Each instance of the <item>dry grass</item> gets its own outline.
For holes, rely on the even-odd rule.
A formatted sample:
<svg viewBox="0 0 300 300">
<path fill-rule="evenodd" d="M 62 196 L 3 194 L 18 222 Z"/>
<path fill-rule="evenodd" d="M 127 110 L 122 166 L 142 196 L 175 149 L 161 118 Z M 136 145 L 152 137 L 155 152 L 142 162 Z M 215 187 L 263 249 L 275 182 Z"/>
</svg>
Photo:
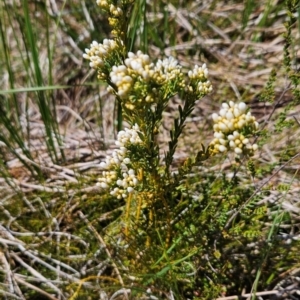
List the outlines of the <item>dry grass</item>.
<svg viewBox="0 0 300 300">
<path fill-rule="evenodd" d="M 273 110 L 286 105 L 291 99 L 288 82 L 284 75 L 284 70 L 282 65 L 285 28 L 283 24 L 287 17 L 284 9 L 268 14 L 269 26 L 258 26 L 265 12 L 263 4 L 251 14 L 246 28 L 242 29 L 241 20 L 244 4 L 225 4 L 221 2 L 215 3 L 208 1 L 201 5 L 192 1 L 178 7 L 168 2 L 163 11 L 168 15 L 168 21 L 174 26 L 175 46 L 168 46 L 168 40 L 164 41 L 166 46 L 162 51 L 154 44 L 149 44 L 149 52 L 155 57 L 166 55 L 175 55 L 185 67 L 204 62 L 208 64 L 214 91 L 210 96 L 200 101 L 187 127 L 185 138 L 193 140 L 192 144 L 198 141 L 207 144 L 212 134 L 208 130 L 210 123 L 209 116 L 218 108 L 221 101 L 241 100 L 250 104 L 253 112 L 261 123 L 270 118 L 270 113 L 274 114 Z M 114 102 L 102 86 L 96 86 L 95 74 L 89 71 L 88 67 L 81 57 L 83 49 L 95 38 L 102 39 L 103 31 L 95 37 L 95 31 L 100 28 L 104 18 L 100 13 L 96 20 L 90 15 L 92 2 L 80 3 L 78 10 L 74 12 L 73 8 L 51 0 L 46 8 L 50 16 L 57 16 L 61 14 L 58 25 L 54 23 L 50 28 L 54 36 L 52 45 L 55 49 L 53 74 L 54 84 L 71 86 L 67 89 L 61 89 L 54 93 L 60 131 L 65 137 L 65 146 L 68 150 L 67 159 L 71 161 L 75 159 L 81 160 L 85 156 L 92 155 L 93 151 L 98 155 L 97 150 L 104 148 L 104 141 L 106 146 L 113 143 L 114 133 L 113 123 Z M 46 149 L 42 144 L 44 132 L 38 109 L 29 94 L 19 93 L 18 96 L 24 118 L 22 128 L 31 127 L 31 143 L 33 151 L 40 152 Z M 268 79 L 272 68 L 277 70 L 276 95 L 274 104 L 258 103 L 259 96 Z M 40 31 L 40 59 L 46 76 L 48 71 L 46 62 L 47 54 L 44 34 Z M 27 86 L 27 73 L 18 69 L 20 65 L 16 58 L 13 68 L 18 73 L 17 88 Z M 158 30 L 157 26 L 150 26 L 162 22 L 163 14 L 159 12 L 148 13 L 150 30 Z M 293 53 L 295 65 L 300 56 L 299 31 L 295 25 L 293 31 L 295 42 Z M 165 127 L 169 129 L 172 125 L 171 119 L 175 117 L 173 107 L 179 101 L 175 99 L 166 115 Z M 44 26 L 43 12 L 33 5 L 32 9 L 38 26 Z M 16 47 L 13 30 L 7 30 L 6 34 L 12 50 Z M 2 91 L 9 88 L 8 75 L 2 70 Z M 30 104 L 29 114 L 30 118 L 28 125 L 25 115 L 25 98 Z M 297 118 L 297 107 L 291 115 Z M 276 6 L 278 1 L 273 1 L 271 6 Z M 11 162 L 8 166 L 19 168 Z M 163 134 L 162 141 L 168 138 Z M 71 149 L 78 148 L 78 153 Z M 71 30 L 75 38 L 70 36 Z M 39 155 L 41 162 L 43 156 Z M 94 24 L 97 20 L 100 24 Z M 43 162 L 47 165 L 47 159 Z M 94 83 L 92 87 L 89 82 Z"/>
<path fill-rule="evenodd" d="M 47 25 L 51 34 L 50 44 L 54 49 L 52 77 L 54 85 L 68 85 L 70 88 L 54 90 L 52 97 L 56 105 L 57 117 L 66 159 L 60 163 L 54 163 L 49 156 L 45 142 L 45 130 L 33 93 L 20 92 L 16 94 L 20 108 L 21 124 L 25 137 L 30 130 L 27 142 L 34 161 L 22 156 L 30 165 L 36 165 L 42 170 L 45 179 L 42 183 L 32 177 L 22 163 L 1 144 L 0 148 L 5 164 L 7 173 L 0 178 L 0 191 L 3 196 L 0 202 L 1 215 L 5 215 L 15 234 L 8 233 L 0 220 L 0 242 L 9 248 L 8 252 L 0 250 L 0 264 L 10 275 L 11 270 L 4 252 L 17 264 L 26 266 L 39 283 L 46 281 L 41 274 L 35 274 L 18 253 L 25 251 L 28 260 L 54 263 L 58 281 L 80 282 L 81 268 L 89 266 L 80 263 L 68 273 L 59 270 L 67 267 L 30 249 L 26 253 L 24 241 L 18 238 L 18 231 L 20 235 L 31 232 L 22 222 L 14 222 L 15 214 L 7 210 L 6 203 L 20 193 L 23 202 L 20 206 L 26 207 L 29 218 L 42 211 L 43 216 L 58 220 L 57 229 L 61 234 L 61 239 L 69 239 L 70 243 L 82 243 L 84 248 L 86 242 L 70 233 L 76 226 L 73 219 L 81 217 L 84 221 L 84 205 L 80 202 L 89 201 L 98 191 L 94 184 L 99 173 L 99 163 L 113 147 L 116 126 L 114 122 L 115 112 L 114 100 L 106 91 L 104 86 L 97 84 L 96 76 L 82 59 L 82 51 L 94 38 L 99 41 L 108 35 L 107 24 L 92 1 L 75 1 L 64 3 L 60 1 L 51 0 L 45 2 L 46 7 L 39 6 L 37 2 L 31 5 L 31 13 L 38 30 L 40 62 L 44 73 L 46 85 L 49 81 L 48 75 L 46 30 Z M 149 52 L 154 58 L 172 54 L 187 68 L 195 64 L 207 63 L 214 89 L 212 94 L 199 102 L 187 124 L 184 136 L 175 155 L 175 166 L 203 143 L 207 145 L 212 136 L 210 114 L 218 109 L 221 102 L 231 100 L 248 102 L 262 127 L 268 128 L 273 134 L 254 159 L 257 166 L 278 164 L 255 179 L 256 188 L 266 188 L 270 193 L 263 201 L 271 203 L 282 201 L 282 208 L 293 215 L 293 224 L 286 230 L 299 237 L 299 215 L 300 211 L 299 196 L 300 178 L 298 172 L 300 166 L 299 153 L 300 115 L 298 106 L 289 112 L 290 118 L 299 121 L 295 126 L 278 134 L 274 134 L 274 123 L 278 114 L 292 99 L 289 82 L 285 76 L 283 64 L 284 26 L 287 16 L 281 1 L 271 1 L 273 10 L 267 13 L 266 3 L 261 3 L 250 15 L 244 29 L 242 23 L 243 3 L 228 1 L 168 1 L 163 5 L 148 5 L 149 37 L 163 35 L 161 29 L 167 20 L 169 30 L 160 41 L 149 42 Z M 15 34 L 22 35 L 17 20 L 10 25 L 7 20 L 2 20 L 6 29 L 5 33 L 13 59 L 12 68 L 17 75 L 15 89 L 30 86 L 28 74 L 21 64 L 20 54 L 27 50 L 17 40 Z M 8 289 L 5 296 L 23 300 L 19 285 L 38 290 L 50 299 L 60 299 L 38 288 L 39 284 L 32 284 L 20 274 L 7 276 Z M 180 100 L 175 98 L 170 102 L 160 136 L 162 154 L 168 141 L 168 132 L 175 117 L 174 112 Z M 258 102 L 260 95 L 273 69 L 277 70 L 276 93 L 273 103 Z M 294 39 L 293 52 L 293 66 L 298 67 L 300 56 L 300 32 L 296 25 L 292 29 Z M 0 76 L 0 89 L 4 91 L 10 88 L 8 71 L 1 67 Z M 91 235 L 106 252 L 105 241 L 93 231 L 96 219 L 86 225 Z M 32 248 L 36 244 L 47 243 L 47 238 L 42 236 L 41 230 L 32 241 Z M 52 198 L 45 208 L 38 199 L 44 192 Z M 91 263 L 95 272 L 100 272 L 99 259 L 95 257 Z M 279 161 L 288 146 L 293 158 Z M 50 224 L 48 232 L 52 239 L 60 239 L 55 234 L 55 226 Z M 289 192 L 282 194 L 277 188 L 278 184 L 290 186 Z M 19 8 L 19 16 L 23 10 L 12 1 L 7 1 L 7 9 Z M 69 202 L 62 210 L 56 210 L 54 205 L 62 205 L 61 200 Z M 46 284 L 54 290 L 59 286 L 54 279 Z M 284 277 L 299 279 L 299 267 L 297 271 Z M 227 161 L 221 166 L 212 166 L 211 170 L 226 168 Z M 51 17 L 48 26 L 45 17 L 47 13 Z M 218 299 L 235 299 L 226 296 Z M 102 218 L 110 219 L 110 214 Z M 21 153 L 21 148 L 14 151 Z M 267 295 L 278 292 L 274 290 Z"/>
</svg>

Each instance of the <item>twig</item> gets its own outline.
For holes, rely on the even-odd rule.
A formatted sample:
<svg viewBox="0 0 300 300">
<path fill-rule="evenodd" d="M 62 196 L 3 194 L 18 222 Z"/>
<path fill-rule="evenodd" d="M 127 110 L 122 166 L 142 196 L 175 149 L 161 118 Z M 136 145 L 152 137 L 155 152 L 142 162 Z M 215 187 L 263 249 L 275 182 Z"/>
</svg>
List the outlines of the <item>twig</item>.
<svg viewBox="0 0 300 300">
<path fill-rule="evenodd" d="M 21 300 L 23 299 L 13 294 L 8 292 L 1 289 L 0 290 L 0 295 L 2 294 L 6 297 L 8 297 L 19 300 Z"/>
<path fill-rule="evenodd" d="M 79 280 L 76 276 L 68 274 L 60 270 L 59 273 L 56 268 L 49 264 L 44 261 L 40 258 L 38 256 L 42 254 L 37 251 L 32 251 L 28 250 L 24 247 L 24 243 L 22 241 L 18 241 L 11 233 L 2 226 L 0 224 L 0 230 L 11 240 L 8 240 L 0 238 L 0 242 L 17 246 L 20 250 L 22 253 L 31 258 L 45 267 L 55 272 L 61 274 L 59 275 L 70 280 L 74 282 L 78 282 Z M 48 282 L 48 280 L 39 273 L 24 262 L 18 255 L 11 251 L 10 255 L 12 256 L 17 260 L 26 268 L 30 271 L 30 273 L 39 278 L 44 282 Z M 56 289 L 55 285 L 50 287 Z M 70 271 L 72 268 L 68 267 Z M 46 258 L 50 259 L 47 255 Z M 59 264 L 63 265 L 63 262 Z"/>
<path fill-rule="evenodd" d="M 17 281 L 22 284 L 38 292 L 43 295 L 47 296 L 49 299 L 54 300 L 59 300 L 59 299 L 46 292 L 39 288 L 29 283 L 22 279 L 18 276 L 16 275 L 15 277 L 16 281 Z"/>
<path fill-rule="evenodd" d="M 11 272 L 10 265 L 9 265 L 3 252 L 1 250 L 0 253 L 0 263 L 2 263 L 3 269 L 7 276 L 7 280 L 9 288 L 10 293 L 12 293 L 14 292 L 13 281 L 12 283 Z"/>
<path fill-rule="evenodd" d="M 111 296 L 110 300 L 113 300 L 118 298 L 118 296 L 124 294 L 126 298 L 127 297 L 129 296 L 126 294 L 131 292 L 131 290 L 129 289 L 122 288 L 122 289 L 116 292 Z"/>
<path fill-rule="evenodd" d="M 240 296 L 234 296 L 222 297 L 215 299 L 218 300 L 238 300 L 242 297 L 243 298 L 247 298 L 255 295 L 256 296 L 274 295 L 280 293 L 276 290 L 272 290 L 274 291 L 269 291 L 259 292 L 253 293 L 243 294 Z"/>
<path fill-rule="evenodd" d="M 9 254 L 17 261 L 33 275 L 40 279 L 43 282 L 58 293 L 59 294 L 61 294 L 61 291 L 54 285 L 50 282 L 41 274 L 37 271 L 22 260 L 19 256 L 14 253 Z"/>
<path fill-rule="evenodd" d="M 65 189 L 55 188 L 49 188 L 45 186 L 35 184 L 31 184 L 23 182 L 19 182 L 19 181 L 15 179 L 16 184 L 23 187 L 30 188 L 36 190 L 42 191 L 50 193 L 65 193 L 66 191 Z"/>
</svg>

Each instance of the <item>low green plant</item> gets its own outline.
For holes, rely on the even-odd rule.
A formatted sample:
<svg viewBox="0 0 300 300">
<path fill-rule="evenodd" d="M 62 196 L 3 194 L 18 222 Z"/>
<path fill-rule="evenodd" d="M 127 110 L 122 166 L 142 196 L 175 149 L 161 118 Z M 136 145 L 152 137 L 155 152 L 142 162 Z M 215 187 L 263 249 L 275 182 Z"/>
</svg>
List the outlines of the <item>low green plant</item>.
<svg viewBox="0 0 300 300">
<path fill-rule="evenodd" d="M 231 276 L 241 269 L 247 274 L 253 266 L 247 259 L 231 258 L 232 250 L 239 244 L 246 244 L 263 238 L 262 224 L 261 220 L 265 217 L 266 207 L 255 205 L 260 198 L 251 185 L 243 186 L 239 177 L 239 170 L 258 148 L 256 144 L 250 141 L 258 130 L 258 124 L 245 103 L 223 103 L 220 112 L 212 114 L 214 138 L 207 146 L 200 144 L 198 152 L 190 155 L 182 164 L 177 167 L 177 171 L 171 171 L 176 149 L 187 119 L 191 114 L 197 101 L 212 91 L 212 85 L 208 78 L 208 70 L 205 64 L 198 66 L 189 71 L 185 71 L 175 58 L 171 57 L 154 61 L 140 50 L 135 53 L 128 51 L 126 36 L 127 17 L 132 9 L 133 1 L 97 1 L 100 8 L 106 12 L 111 26 L 113 39 L 105 39 L 102 44 L 94 41 L 83 56 L 97 72 L 98 79 L 108 83 L 108 90 L 113 93 L 122 110 L 122 117 L 128 127 L 118 133 L 116 144 L 118 148 L 99 165 L 104 169 L 98 181 L 104 195 L 108 194 L 123 207 L 120 216 L 104 228 L 106 242 L 120 257 L 119 266 L 124 272 L 126 280 L 125 285 L 132 284 L 136 287 L 136 297 L 141 294 L 138 287 L 152 287 L 147 290 L 157 297 L 160 290 L 174 293 L 174 297 L 180 299 L 197 295 L 199 299 L 212 299 L 221 294 L 224 287 L 231 283 Z M 177 112 L 173 127 L 170 131 L 168 149 L 161 155 L 160 146 L 157 138 L 166 108 L 173 97 L 179 97 L 182 104 L 178 105 Z M 217 174 L 199 171 L 204 164 L 215 164 L 215 155 L 229 155 L 234 159 L 231 164 L 233 175 L 229 176 L 223 172 Z M 237 291 L 244 285 L 243 277 L 233 288 Z M 232 259 L 244 261 L 238 268 Z M 251 174 L 255 174 L 253 163 L 249 162 Z"/>
<path fill-rule="evenodd" d="M 203 17 L 190 13 L 189 34 L 182 35 L 175 25 L 178 20 L 185 25 L 185 9 L 174 13 L 183 4 L 192 11 L 196 1 L 153 1 L 155 18 L 148 18 L 149 4 L 144 0 L 98 0 L 97 3 L 80 2 L 82 11 L 74 4 L 65 2 L 57 9 L 53 1 L 49 7 L 40 2 L 35 4 L 44 9 L 36 13 L 28 1 L 1 4 L 0 23 L 3 62 L 8 74 L 8 89 L 1 91 L 0 120 L 0 181 L 5 187 L 0 186 L 0 295 L 9 299 L 129 299 L 221 299 L 246 292 L 254 299 L 259 292 L 278 288 L 277 298 L 283 290 L 279 283 L 297 272 L 299 264 L 299 230 L 296 223 L 298 208 L 289 203 L 289 198 L 298 175 L 291 163 L 299 157 L 296 139 L 280 148 L 277 144 L 278 135 L 295 129 L 299 125 L 290 116 L 290 112 L 299 101 L 299 73 L 294 64 L 292 31 L 299 6 L 295 0 L 289 0 L 276 6 L 270 1 L 264 6 L 260 23 L 253 23 L 253 15 L 262 7 L 250 0 L 246 1 L 243 16 L 215 12 L 219 3 L 213 0 L 203 12 Z M 207 142 L 192 145 L 195 152 L 188 152 L 179 163 L 175 158 L 197 104 L 213 90 L 206 64 L 188 67 L 188 62 L 179 63 L 174 57 L 159 58 L 147 54 L 153 50 L 175 49 L 176 40 L 191 41 L 197 35 L 203 39 L 211 26 L 218 45 L 220 30 L 227 26 L 232 27 L 220 36 L 227 42 L 239 38 L 250 29 L 248 24 L 258 24 L 251 42 L 254 51 L 254 41 L 263 40 L 266 34 L 259 29 L 269 22 L 269 13 L 281 14 L 283 6 L 287 8 L 284 63 L 286 77 L 291 83 L 278 98 L 277 89 L 279 69 L 275 68 L 259 97 L 260 104 L 272 107 L 271 113 L 259 125 L 242 99 L 248 102 L 247 85 L 243 94 L 230 79 L 231 88 L 214 84 L 214 89 L 228 96 L 232 87 L 240 101 L 220 103 L 220 111 L 209 116 L 208 127 L 198 135 L 207 135 Z M 100 43 L 94 41 L 84 55 L 100 80 L 114 96 L 118 108 L 116 145 L 99 164 L 98 144 L 83 150 L 84 155 L 71 157 L 68 135 L 62 136 L 64 124 L 56 115 L 59 109 L 56 102 L 59 89 L 68 89 L 73 67 L 61 72 L 68 63 L 68 58 L 53 76 L 56 44 L 51 38 L 59 32 L 64 33 L 71 44 L 83 49 L 87 34 L 82 24 L 90 24 L 91 38 L 103 38 L 108 31 L 107 24 L 111 26 L 111 36 Z M 13 30 L 24 71 L 16 82 L 19 64 L 10 54 L 15 46 L 7 40 L 5 32 L 7 23 L 25 29 L 20 36 Z M 32 104 L 39 114 L 44 134 L 38 137 L 42 147 L 36 149 L 31 137 Z M 160 143 L 164 117 L 175 101 L 173 126 L 169 132 L 167 147 Z M 192 57 L 199 55 L 208 61 L 218 61 L 209 47 L 196 39 L 197 47 L 184 52 Z M 266 162 L 264 152 L 258 160 L 257 149 L 272 143 L 280 150 L 272 152 L 272 161 Z M 291 88 L 294 101 L 276 116 L 276 109 Z M 101 112 L 97 111 L 84 125 L 89 136 Z M 83 105 L 87 95 L 79 91 L 69 109 Z M 273 181 L 282 169 L 294 175 L 280 184 Z M 43 71 L 39 53 L 45 46 L 48 67 Z M 44 28 L 35 25 L 32 16 L 39 16 Z M 82 120 L 88 114 L 79 109 L 76 119 Z M 62 78 L 67 81 L 68 85 L 52 85 Z M 96 5 L 106 13 L 99 15 Z M 90 110 L 95 103 L 87 101 Z M 18 100 L 19 92 L 26 97 Z M 252 65 L 245 61 L 245 69 Z M 76 15 L 73 20 L 68 13 Z M 55 22 L 54 30 L 49 24 Z M 45 153 L 50 158 L 43 160 Z"/>
</svg>

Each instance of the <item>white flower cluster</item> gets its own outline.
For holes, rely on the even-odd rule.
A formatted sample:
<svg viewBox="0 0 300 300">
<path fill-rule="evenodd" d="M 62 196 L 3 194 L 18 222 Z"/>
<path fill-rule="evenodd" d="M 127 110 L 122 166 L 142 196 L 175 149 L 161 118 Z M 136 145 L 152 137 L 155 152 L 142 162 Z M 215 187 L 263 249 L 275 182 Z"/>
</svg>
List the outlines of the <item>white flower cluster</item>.
<svg viewBox="0 0 300 300">
<path fill-rule="evenodd" d="M 258 124 L 256 121 L 254 116 L 252 116 L 250 112 L 246 112 L 247 110 L 247 105 L 242 102 L 236 104 L 232 101 L 230 101 L 229 104 L 223 103 L 219 114 L 214 113 L 212 116 L 214 123 L 214 140 L 210 144 L 212 147 L 214 153 L 227 152 L 230 148 L 234 151 L 236 155 L 240 155 L 243 153 L 247 153 L 251 154 L 258 149 L 258 145 L 254 144 L 252 146 L 248 138 L 244 136 L 241 132 L 247 129 L 248 134 L 253 133 L 258 129 Z"/>
<path fill-rule="evenodd" d="M 84 55 L 83 53 L 83 58 L 90 60 L 90 67 L 94 69 L 97 69 L 104 66 L 105 60 L 111 55 L 112 51 L 116 50 L 118 47 L 118 45 L 115 40 L 108 39 L 104 39 L 103 44 L 99 43 L 95 41 L 92 42 L 90 49 L 86 48 Z"/>
<path fill-rule="evenodd" d="M 98 6 L 104 9 L 107 9 L 109 6 L 109 4 L 107 0 L 97 0 L 96 2 Z"/>
<path fill-rule="evenodd" d="M 144 54 L 140 51 L 138 51 L 137 54 L 130 52 L 128 53 L 128 57 L 125 61 L 125 65 L 113 66 L 110 76 L 111 81 L 117 86 L 118 90 L 118 94 L 122 100 L 129 95 L 134 83 L 134 78 L 138 75 L 142 77 L 146 82 L 154 71 L 150 72 L 153 67 L 152 63 L 151 65 L 149 56 Z"/>
<path fill-rule="evenodd" d="M 201 93 L 207 94 L 211 92 L 213 89 L 210 81 L 206 80 L 208 81 L 203 82 L 199 82 L 197 86 L 197 91 Z"/>
<path fill-rule="evenodd" d="M 157 82 L 161 84 L 169 80 L 172 80 L 176 79 L 181 72 L 181 66 L 179 65 L 177 60 L 171 56 L 168 58 L 166 58 L 162 60 L 158 60 L 154 68 L 154 73 L 152 77 L 154 77 L 156 81 Z"/>
<path fill-rule="evenodd" d="M 206 64 L 204 64 L 200 67 L 197 65 L 194 66 L 194 69 L 189 71 L 188 74 L 188 75 L 191 80 L 195 80 L 198 82 L 197 85 L 197 92 L 204 93 L 206 94 L 212 91 L 212 86 L 211 82 L 207 79 L 208 77 L 208 70 Z"/>
<path fill-rule="evenodd" d="M 111 4 L 112 1 L 102 0 L 97 0 L 96 2 L 99 7 L 105 10 L 110 12 L 110 13 L 115 16 L 119 16 L 124 13 L 122 12 L 121 8 L 114 6 L 116 5 Z M 123 5 L 129 4 L 133 2 L 135 0 L 129 0 L 125 1 L 123 0 Z M 121 10 L 121 14 L 120 12 Z"/>
<path fill-rule="evenodd" d="M 118 90 L 118 94 L 121 99 L 122 99 L 126 98 L 132 89 L 133 84 L 133 80 L 129 73 L 127 68 L 123 65 L 119 65 L 121 66 L 113 66 L 110 76 L 111 81 L 115 84 Z"/>
<path fill-rule="evenodd" d="M 139 51 L 135 54 L 129 51 L 128 57 L 125 61 L 125 65 L 115 66 L 112 69 L 110 76 L 111 81 L 115 84 L 118 89 L 118 94 L 122 100 L 128 97 L 137 79 L 139 78 L 145 82 L 152 80 L 156 83 L 160 85 L 170 80 L 173 80 L 179 78 L 181 71 L 181 66 L 179 66 L 177 61 L 172 57 L 162 60 L 158 60 L 156 64 L 151 63 L 149 56 Z M 150 95 L 148 101 L 149 102 L 153 101 L 153 99 Z"/>
<path fill-rule="evenodd" d="M 119 7 L 114 6 L 116 5 L 110 4 L 109 9 L 110 13 L 115 17 L 119 17 L 123 15 L 123 12 L 121 8 Z"/>
<path fill-rule="evenodd" d="M 188 74 L 189 78 L 192 79 L 207 79 L 208 75 L 208 70 L 206 64 L 204 64 L 200 67 L 197 65 L 194 66 L 194 69 L 189 71 Z"/>
<path fill-rule="evenodd" d="M 108 156 L 105 161 L 100 163 L 100 167 L 104 169 L 101 179 L 100 177 L 97 185 L 104 189 L 110 188 L 111 192 L 109 193 L 114 196 L 118 199 L 127 198 L 128 194 L 133 192 L 134 188 L 137 184 L 138 180 L 133 169 L 131 167 L 130 169 L 131 161 L 128 155 L 128 150 L 127 148 L 129 144 L 138 144 L 142 142 L 138 134 L 139 128 L 137 124 L 136 124 L 130 129 L 125 128 L 125 130 L 118 133 L 116 144 L 119 148 L 113 151 L 112 156 Z"/>
<path fill-rule="evenodd" d="M 154 65 L 150 63 L 150 58 L 147 54 L 143 54 L 140 50 L 135 54 L 131 52 L 128 53 L 128 57 L 129 58 L 125 59 L 125 63 L 126 67 L 130 69 L 135 73 L 143 77 L 143 79 L 148 80 L 149 78 L 153 73 L 152 69 Z"/>
<path fill-rule="evenodd" d="M 111 13 L 113 16 L 118 17 L 124 14 L 121 8 L 114 5 L 110 3 L 109 2 L 111 1 L 103 0 L 97 0 L 96 2 L 98 6 L 107 11 Z"/>
<path fill-rule="evenodd" d="M 141 76 L 144 80 L 148 80 L 151 73 L 150 69 L 151 69 L 152 65 L 150 63 L 150 59 L 148 55 L 144 54 L 140 51 L 138 51 L 137 54 L 130 52 L 128 53 L 128 57 L 125 61 L 125 65 L 113 66 L 112 70 L 110 73 L 110 78 L 113 83 L 117 86 L 118 90 L 118 94 L 121 99 L 125 99 L 130 93 L 133 87 L 134 83 L 134 79 L 137 75 Z"/>
</svg>

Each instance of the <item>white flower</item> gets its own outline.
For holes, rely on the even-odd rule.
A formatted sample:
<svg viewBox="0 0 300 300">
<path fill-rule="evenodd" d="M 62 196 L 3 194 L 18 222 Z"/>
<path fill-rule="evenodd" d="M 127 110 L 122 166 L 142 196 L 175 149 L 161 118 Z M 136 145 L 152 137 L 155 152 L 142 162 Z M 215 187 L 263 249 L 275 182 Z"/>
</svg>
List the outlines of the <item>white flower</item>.
<svg viewBox="0 0 300 300">
<path fill-rule="evenodd" d="M 112 82 L 113 83 L 117 86 L 118 90 L 118 94 L 122 99 L 127 97 L 131 90 L 133 85 L 133 80 L 131 76 L 129 74 L 127 67 L 123 65 L 119 65 L 121 66 L 113 66 L 112 70 L 110 73 L 110 78 Z"/>
<path fill-rule="evenodd" d="M 168 81 L 176 79 L 180 75 L 181 71 L 181 66 L 179 65 L 177 60 L 171 56 L 162 60 L 158 60 L 155 65 L 154 70 L 152 77 L 152 79 L 156 81 L 158 84 L 162 84 Z"/>
<path fill-rule="evenodd" d="M 208 70 L 206 64 L 204 64 L 200 67 L 197 65 L 195 65 L 193 70 L 188 72 L 188 76 L 192 79 L 207 79 L 208 75 Z"/>
<path fill-rule="evenodd" d="M 128 154 L 131 154 L 127 148 L 130 144 L 138 144 L 142 142 L 138 134 L 139 130 L 139 126 L 136 124 L 130 128 L 126 128 L 118 133 L 117 138 L 116 145 L 120 147 L 120 148 L 113 151 L 111 155 L 106 157 L 105 162 L 101 162 L 100 167 L 104 169 L 97 185 L 104 189 L 110 188 L 110 194 L 118 199 L 125 198 L 134 191 L 134 187 L 138 184 L 138 180 L 132 167 L 132 163 L 130 158 Z M 118 178 L 118 174 L 121 172 L 122 175 Z"/>
<path fill-rule="evenodd" d="M 213 113 L 212 116 L 213 121 L 216 122 L 219 120 L 219 115 L 215 113 Z"/>
<path fill-rule="evenodd" d="M 241 153 L 242 155 L 242 149 L 241 149 L 237 147 L 234 149 L 234 150 L 236 154 L 240 155 Z"/>
<path fill-rule="evenodd" d="M 107 166 L 106 162 L 101 162 L 100 165 L 100 167 L 106 169 L 107 167 Z"/>
<path fill-rule="evenodd" d="M 130 163 L 130 159 L 129 158 L 125 158 L 123 161 L 124 164 L 129 164 Z"/>
<path fill-rule="evenodd" d="M 91 42 L 90 49 L 86 48 L 84 55 L 83 53 L 83 58 L 90 60 L 90 67 L 96 69 L 97 69 L 104 66 L 105 61 L 118 46 L 116 42 L 113 40 L 105 39 L 102 44 L 95 41 Z"/>
<path fill-rule="evenodd" d="M 128 187 L 127 190 L 128 193 L 131 193 L 135 190 L 131 187 Z"/>
<path fill-rule="evenodd" d="M 219 151 L 222 152 L 228 151 L 227 150 L 227 148 L 223 145 L 219 145 Z"/>
<path fill-rule="evenodd" d="M 131 168 L 128 172 L 129 175 L 135 175 L 135 171 L 132 169 Z"/>
<path fill-rule="evenodd" d="M 241 155 L 243 153 L 252 153 L 258 149 L 257 144 L 251 145 L 250 140 L 240 133 L 247 126 L 247 131 L 252 130 L 253 134 L 258 128 L 258 124 L 255 119 L 250 112 L 246 113 L 247 109 L 247 105 L 245 103 L 241 102 L 237 104 L 232 101 L 228 103 L 222 103 L 221 108 L 219 114 L 213 113 L 212 117 L 214 124 L 213 128 L 215 132 L 213 141 L 211 143 L 212 148 L 213 146 L 213 151 L 218 152 L 224 152 L 232 149 L 237 155 Z"/>
<path fill-rule="evenodd" d="M 104 182 L 100 182 L 100 187 L 104 189 L 108 188 L 108 185 Z"/>
</svg>

